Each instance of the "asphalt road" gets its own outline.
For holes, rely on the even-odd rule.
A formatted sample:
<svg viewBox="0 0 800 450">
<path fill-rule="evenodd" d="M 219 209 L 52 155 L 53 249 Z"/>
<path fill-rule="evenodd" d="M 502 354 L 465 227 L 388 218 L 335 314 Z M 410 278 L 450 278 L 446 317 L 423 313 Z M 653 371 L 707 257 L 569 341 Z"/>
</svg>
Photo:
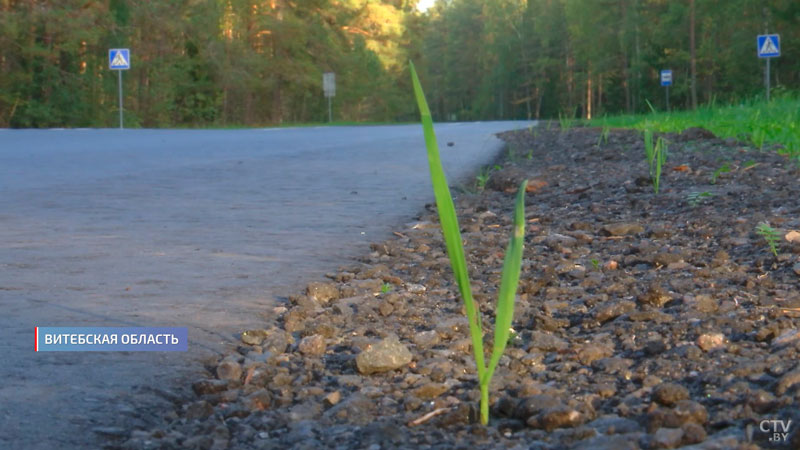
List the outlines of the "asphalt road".
<svg viewBox="0 0 800 450">
<path fill-rule="evenodd" d="M 271 312 L 278 300 L 368 250 L 368 244 L 386 238 L 394 225 L 410 220 L 432 198 L 421 127 L 395 126 L 228 130 L 0 130 L 0 381 L 0 449 L 89 449 L 125 428 L 148 423 L 170 401 L 168 392 L 177 392 L 202 370 L 203 361 L 234 345 L 237 332 L 272 321 Z M 188 326 L 190 351 L 183 353 L 34 353 L 34 326 Z M 530 126 L 526 121 L 437 125 L 443 160 L 452 184 L 493 158 L 501 146 L 495 132 Z"/>
</svg>

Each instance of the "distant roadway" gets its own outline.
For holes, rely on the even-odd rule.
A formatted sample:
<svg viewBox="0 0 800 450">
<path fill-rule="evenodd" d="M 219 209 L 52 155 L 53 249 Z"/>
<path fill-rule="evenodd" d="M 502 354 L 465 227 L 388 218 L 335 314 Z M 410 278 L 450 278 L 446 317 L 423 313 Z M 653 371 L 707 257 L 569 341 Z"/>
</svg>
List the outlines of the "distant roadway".
<svg viewBox="0 0 800 450">
<path fill-rule="evenodd" d="M 203 362 L 236 343 L 236 332 L 270 323 L 275 302 L 368 250 L 368 243 L 385 239 L 394 226 L 410 220 L 432 199 L 422 132 L 420 125 L 219 130 L 0 130 L 0 438 L 0 449 L 89 449 L 128 426 L 145 425 L 168 401 L 153 386 L 170 391 L 179 390 L 200 373 Z M 186 353 L 34 353 L 34 326 L 188 326 L 190 350 Z M 492 159 L 502 145 L 493 133 L 530 126 L 531 122 L 485 122 L 436 125 L 442 154 L 451 185 Z"/>
</svg>

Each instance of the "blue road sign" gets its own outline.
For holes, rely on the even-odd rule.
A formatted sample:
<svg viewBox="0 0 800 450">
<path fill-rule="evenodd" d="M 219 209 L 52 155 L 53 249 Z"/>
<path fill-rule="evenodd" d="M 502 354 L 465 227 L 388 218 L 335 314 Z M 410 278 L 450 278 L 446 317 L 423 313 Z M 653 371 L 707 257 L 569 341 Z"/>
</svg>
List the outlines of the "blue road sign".
<svg viewBox="0 0 800 450">
<path fill-rule="evenodd" d="M 109 68 L 112 70 L 125 70 L 130 69 L 130 53 L 129 49 L 109 49 Z"/>
<path fill-rule="evenodd" d="M 771 58 L 780 56 L 780 38 L 778 34 L 772 34 L 768 35 L 757 35 L 757 52 L 759 58 Z"/>
<path fill-rule="evenodd" d="M 662 70 L 660 73 L 660 78 L 662 87 L 663 86 L 671 86 L 672 84 L 673 79 L 672 74 L 672 70 L 666 69 L 668 70 Z"/>
</svg>

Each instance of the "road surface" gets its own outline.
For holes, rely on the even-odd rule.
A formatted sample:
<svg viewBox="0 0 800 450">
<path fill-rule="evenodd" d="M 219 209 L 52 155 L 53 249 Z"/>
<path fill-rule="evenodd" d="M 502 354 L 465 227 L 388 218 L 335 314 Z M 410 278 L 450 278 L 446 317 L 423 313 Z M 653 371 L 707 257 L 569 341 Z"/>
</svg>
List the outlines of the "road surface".
<svg viewBox="0 0 800 450">
<path fill-rule="evenodd" d="M 386 238 L 394 225 L 410 220 L 432 197 L 420 125 L 229 130 L 0 130 L 0 352 L 3 356 L 0 389 L 0 449 L 77 449 L 94 447 L 123 429 L 145 424 L 168 404 L 169 392 L 178 392 L 202 371 L 202 362 L 236 343 L 237 332 L 269 323 L 275 302 L 368 250 L 368 244 Z M 188 353 L 34 353 L 34 326 L 184 326 L 190 328 Z M 527 121 L 437 125 L 444 163 L 452 184 L 494 157 L 501 144 L 492 134 L 531 125 Z"/>
</svg>

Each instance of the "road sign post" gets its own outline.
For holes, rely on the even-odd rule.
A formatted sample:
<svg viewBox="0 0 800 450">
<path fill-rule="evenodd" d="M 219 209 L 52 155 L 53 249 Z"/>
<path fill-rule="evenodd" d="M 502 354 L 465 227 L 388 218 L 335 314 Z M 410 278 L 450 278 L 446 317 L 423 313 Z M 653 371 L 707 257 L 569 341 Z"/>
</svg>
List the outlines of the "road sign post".
<svg viewBox="0 0 800 450">
<path fill-rule="evenodd" d="M 130 69 L 130 49 L 109 49 L 109 66 L 110 70 L 116 70 L 118 73 L 118 85 L 119 107 L 119 125 L 120 129 L 123 129 L 123 104 L 122 71 Z"/>
<path fill-rule="evenodd" d="M 661 70 L 660 75 L 661 85 L 665 87 L 666 111 L 669 111 L 669 88 L 672 84 L 673 78 L 672 70 L 667 69 L 665 70 Z"/>
<path fill-rule="evenodd" d="M 335 73 L 331 72 L 323 73 L 323 88 L 324 94 L 327 99 L 328 103 L 328 109 L 329 123 L 332 122 L 332 106 L 331 108 L 332 99 L 335 95 L 336 89 L 335 77 Z"/>
<path fill-rule="evenodd" d="M 780 36 L 776 34 L 757 35 L 757 54 L 759 58 L 766 59 L 765 77 L 766 99 L 768 103 L 770 99 L 770 62 L 771 58 L 775 58 L 780 56 Z"/>
</svg>

